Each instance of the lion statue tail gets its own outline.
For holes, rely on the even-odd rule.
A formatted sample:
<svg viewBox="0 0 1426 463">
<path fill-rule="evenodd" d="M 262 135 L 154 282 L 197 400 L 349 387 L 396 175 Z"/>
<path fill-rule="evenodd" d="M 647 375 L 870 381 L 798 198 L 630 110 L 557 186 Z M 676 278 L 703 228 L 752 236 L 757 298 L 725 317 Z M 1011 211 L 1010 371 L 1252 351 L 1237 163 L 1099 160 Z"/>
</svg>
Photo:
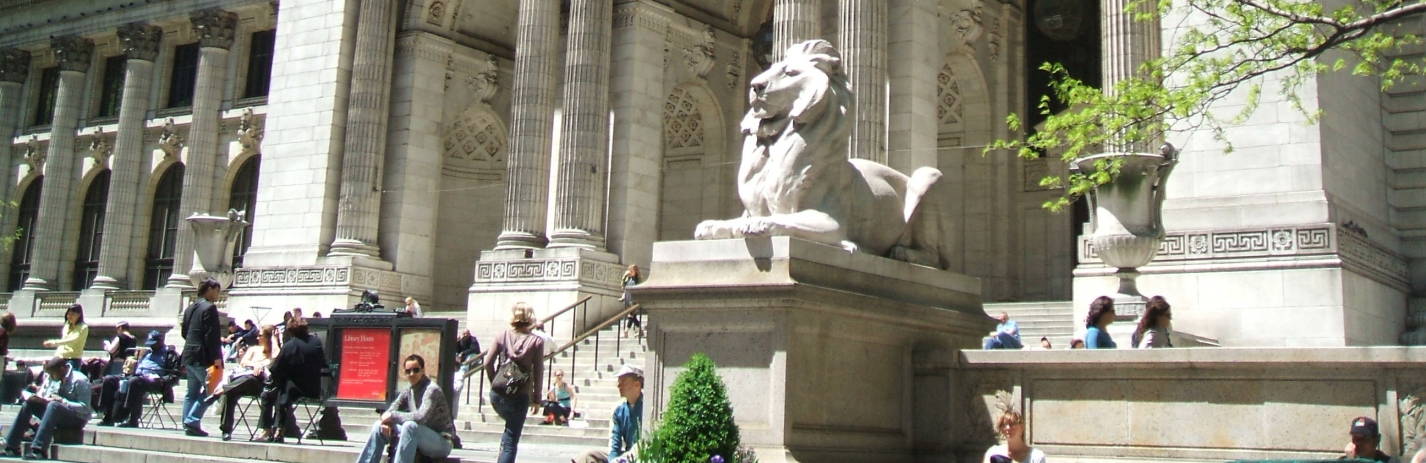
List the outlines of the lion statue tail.
<svg viewBox="0 0 1426 463">
<path fill-rule="evenodd" d="M 951 269 L 953 253 L 958 247 L 959 236 L 953 225 L 951 212 L 949 208 L 950 191 L 944 191 L 950 186 L 941 181 L 943 176 L 940 170 L 932 167 L 921 167 L 914 171 L 908 180 L 903 213 L 907 224 L 901 243 L 909 261 L 942 269 Z"/>
</svg>

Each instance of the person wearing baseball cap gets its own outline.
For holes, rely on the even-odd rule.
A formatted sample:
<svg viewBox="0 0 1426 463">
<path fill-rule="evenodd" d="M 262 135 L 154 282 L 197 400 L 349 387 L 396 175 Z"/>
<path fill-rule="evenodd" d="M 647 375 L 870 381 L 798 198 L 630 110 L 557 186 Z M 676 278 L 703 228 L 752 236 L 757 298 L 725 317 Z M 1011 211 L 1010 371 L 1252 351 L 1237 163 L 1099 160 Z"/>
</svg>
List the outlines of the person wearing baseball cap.
<svg viewBox="0 0 1426 463">
<path fill-rule="evenodd" d="M 617 406 L 613 414 L 609 450 L 592 450 L 571 461 L 578 463 L 627 463 L 634 462 L 637 454 L 636 444 L 640 436 L 642 412 L 642 389 L 644 381 L 644 372 L 639 368 L 625 363 L 616 374 L 620 396 L 626 400 Z"/>
<path fill-rule="evenodd" d="M 1364 416 L 1353 419 L 1349 428 L 1350 442 L 1346 447 L 1344 459 L 1364 459 L 1372 461 L 1387 463 L 1399 463 L 1398 459 L 1388 455 L 1379 449 L 1380 436 L 1377 423 L 1373 419 Z"/>
</svg>

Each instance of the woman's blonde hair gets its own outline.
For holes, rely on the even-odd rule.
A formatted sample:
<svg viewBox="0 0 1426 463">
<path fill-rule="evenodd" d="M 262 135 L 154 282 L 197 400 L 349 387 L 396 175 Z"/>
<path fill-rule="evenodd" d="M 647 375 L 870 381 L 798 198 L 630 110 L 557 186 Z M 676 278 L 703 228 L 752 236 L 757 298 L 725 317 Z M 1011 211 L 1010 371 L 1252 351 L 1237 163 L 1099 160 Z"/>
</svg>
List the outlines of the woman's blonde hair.
<svg viewBox="0 0 1426 463">
<path fill-rule="evenodd" d="M 1023 415 L 1017 411 L 1011 410 L 1002 413 L 999 417 L 996 424 L 996 432 L 1003 438 L 1009 438 L 1008 428 L 1013 425 L 1018 424 L 1023 424 L 1024 420 Z"/>
<path fill-rule="evenodd" d="M 532 306 L 525 302 L 517 302 L 512 308 L 512 314 L 510 324 L 513 328 L 521 329 L 528 328 L 536 322 L 534 310 Z"/>
</svg>

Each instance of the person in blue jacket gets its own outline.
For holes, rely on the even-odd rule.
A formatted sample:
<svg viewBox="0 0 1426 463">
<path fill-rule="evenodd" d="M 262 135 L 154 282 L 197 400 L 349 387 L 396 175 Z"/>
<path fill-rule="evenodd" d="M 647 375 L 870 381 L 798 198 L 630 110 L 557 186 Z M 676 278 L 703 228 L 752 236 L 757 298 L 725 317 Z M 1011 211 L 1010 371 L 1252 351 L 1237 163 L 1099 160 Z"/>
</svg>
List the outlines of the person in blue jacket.
<svg viewBox="0 0 1426 463">
<path fill-rule="evenodd" d="M 1089 313 L 1086 320 L 1085 347 L 1089 349 L 1113 349 L 1117 346 L 1107 331 L 1107 326 L 1114 321 L 1115 313 L 1112 299 L 1106 296 L 1100 296 L 1091 303 Z"/>
<path fill-rule="evenodd" d="M 625 364 L 617 373 L 619 394 L 626 400 L 619 404 L 613 413 L 610 445 L 608 451 L 596 450 L 590 451 L 573 461 L 581 463 L 633 463 L 637 455 L 636 445 L 640 436 L 642 412 L 642 389 L 644 381 L 642 369 Z"/>
</svg>

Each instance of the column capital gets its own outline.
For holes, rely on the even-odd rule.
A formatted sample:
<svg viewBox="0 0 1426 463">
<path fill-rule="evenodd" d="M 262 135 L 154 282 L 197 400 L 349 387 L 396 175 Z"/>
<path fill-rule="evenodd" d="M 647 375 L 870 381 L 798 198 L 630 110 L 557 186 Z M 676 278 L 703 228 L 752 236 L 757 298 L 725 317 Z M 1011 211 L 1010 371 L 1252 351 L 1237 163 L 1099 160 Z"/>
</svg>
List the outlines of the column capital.
<svg viewBox="0 0 1426 463">
<path fill-rule="evenodd" d="M 212 8 L 198 11 L 192 14 L 190 18 L 194 33 L 199 37 L 200 47 L 209 47 L 226 49 L 230 48 L 233 42 L 238 18 L 236 14 L 228 11 L 216 8 Z"/>
<path fill-rule="evenodd" d="M 0 82 L 23 83 L 27 76 L 30 62 L 30 53 L 19 49 L 8 48 L 6 49 L 0 49 Z"/>
<path fill-rule="evenodd" d="M 70 71 L 85 72 L 89 68 L 94 46 L 92 41 L 83 37 L 70 35 L 52 38 L 51 45 L 60 69 L 64 71 Z"/>
<path fill-rule="evenodd" d="M 121 46 L 122 53 L 129 59 L 134 59 L 148 61 L 153 61 L 157 55 L 162 34 L 162 28 L 142 23 L 129 23 L 119 27 L 117 33 Z"/>
</svg>

